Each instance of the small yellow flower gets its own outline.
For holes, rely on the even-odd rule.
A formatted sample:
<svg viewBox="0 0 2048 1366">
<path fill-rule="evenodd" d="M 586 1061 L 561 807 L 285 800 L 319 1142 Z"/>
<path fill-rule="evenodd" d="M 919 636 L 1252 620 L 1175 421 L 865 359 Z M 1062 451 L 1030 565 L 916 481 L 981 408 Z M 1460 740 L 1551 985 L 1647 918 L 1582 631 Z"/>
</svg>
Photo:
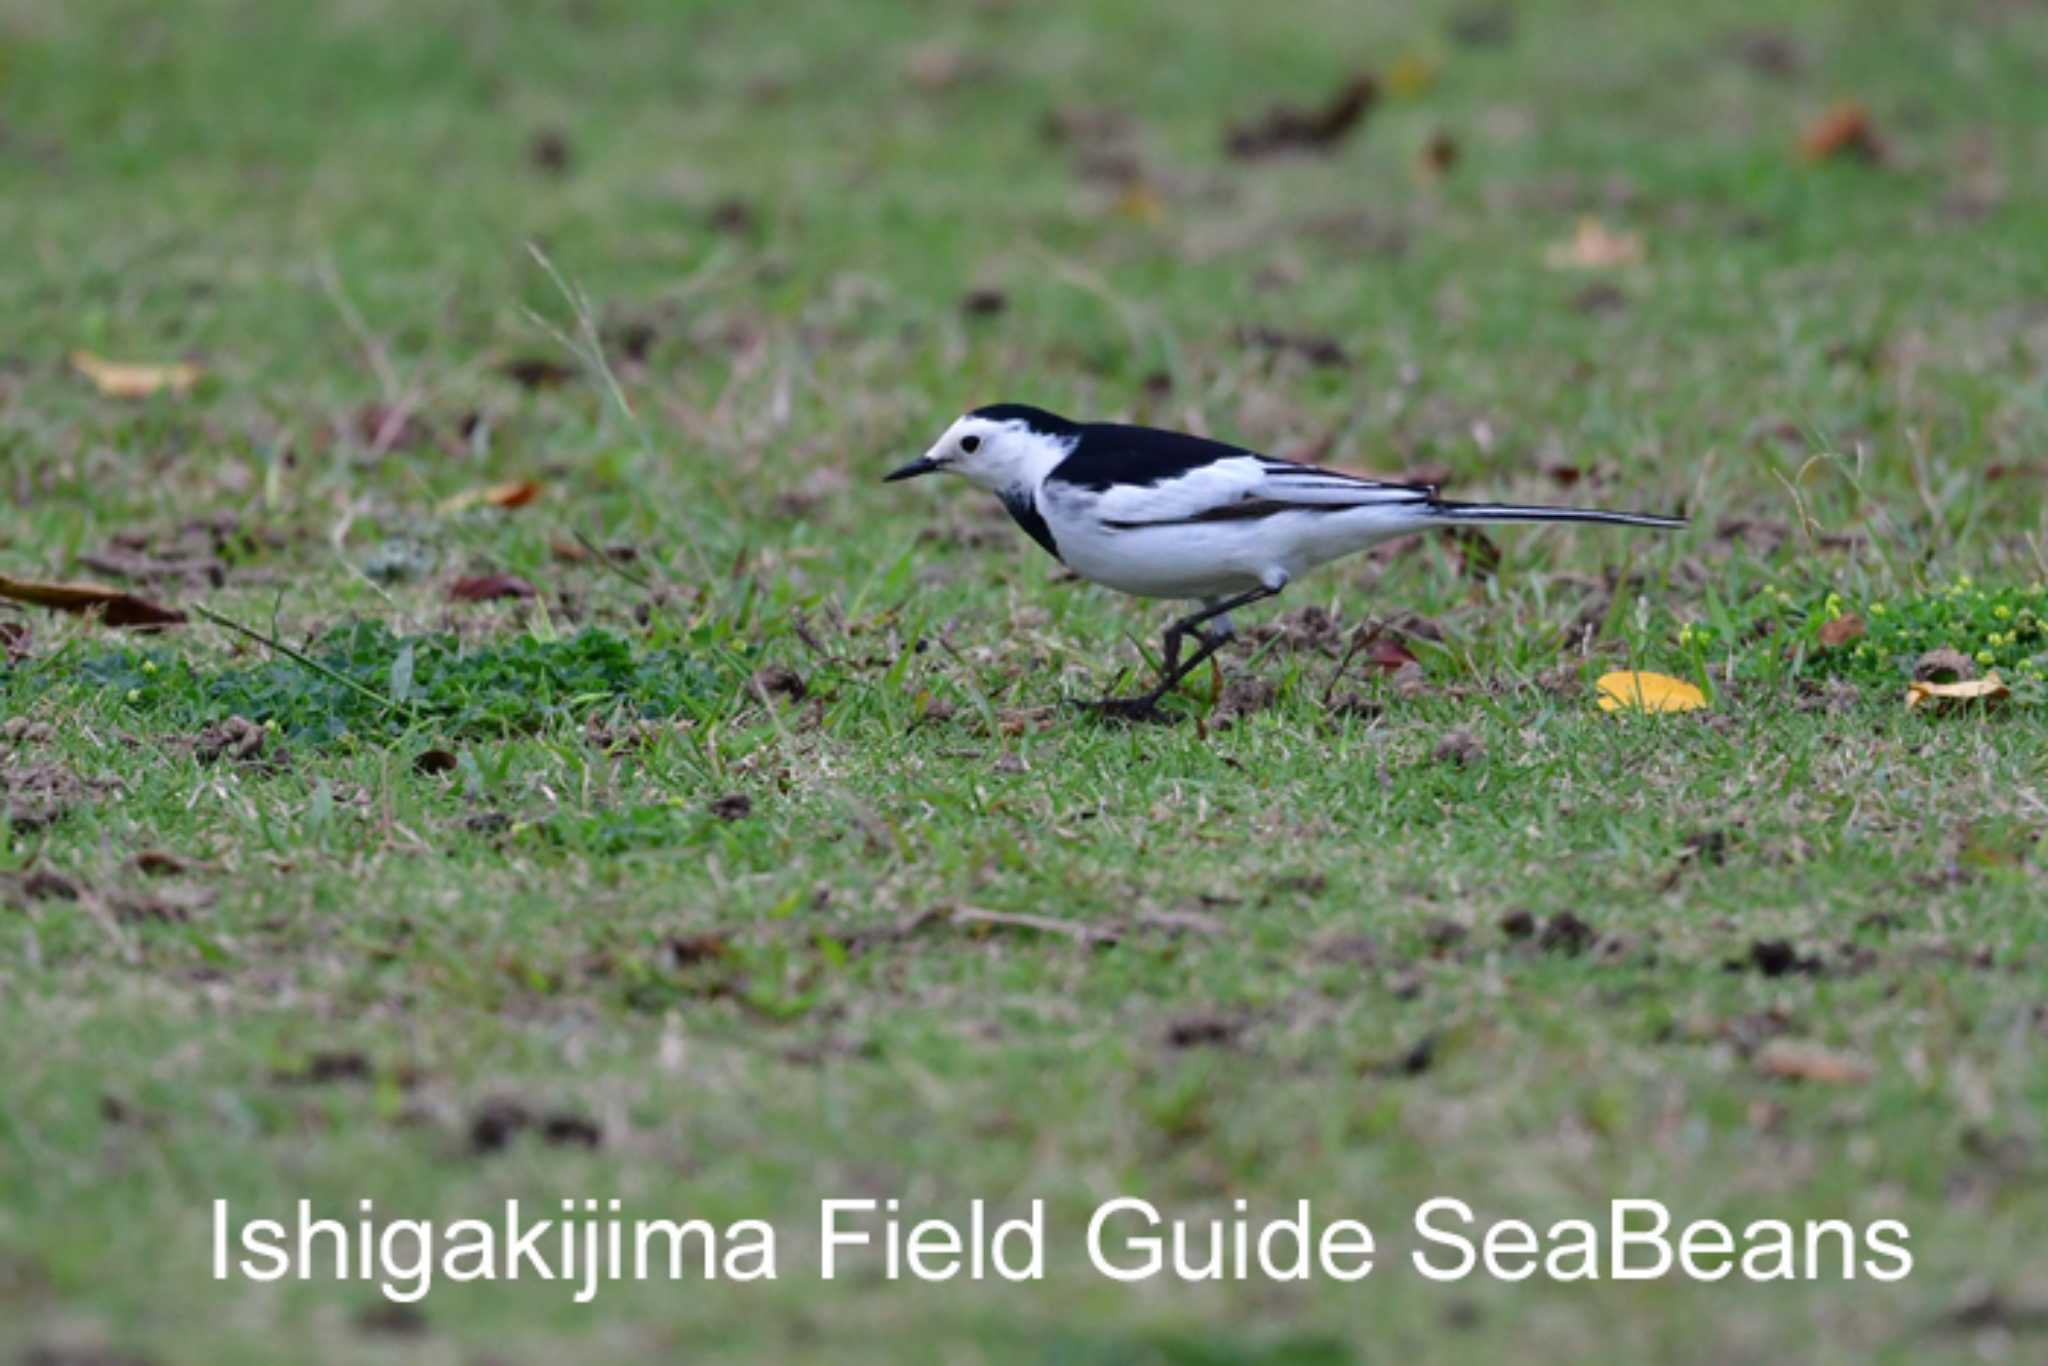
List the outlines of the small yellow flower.
<svg viewBox="0 0 2048 1366">
<path fill-rule="evenodd" d="M 146 675 L 153 675 L 157 673 L 158 669 L 154 661 L 148 660 L 144 660 L 140 667 L 141 672 Z"/>
<path fill-rule="evenodd" d="M 1874 616 L 1882 616 L 1886 614 L 1887 609 L 1885 604 L 1881 602 L 1875 602 L 1870 605 L 1870 614 Z"/>
<path fill-rule="evenodd" d="M 2000 604 L 1994 608 L 1993 615 L 1996 619 L 2003 620 L 2010 618 L 2012 615 L 2011 609 L 2006 605 Z"/>
<path fill-rule="evenodd" d="M 1995 657 L 1989 650 L 1980 650 L 1975 657 L 1977 663 L 1986 666 L 1992 665 L 1996 662 Z"/>
<path fill-rule="evenodd" d="M 1680 629 L 1677 635 L 1677 643 L 1683 646 L 1690 645 L 1694 638 L 1694 631 L 1689 624 Z"/>
<path fill-rule="evenodd" d="M 1963 574 L 1958 577 L 1956 583 L 1959 588 L 1966 589 L 1974 585 L 1974 579 L 1969 574 Z"/>
<path fill-rule="evenodd" d="M 142 695 L 139 689 L 131 689 L 127 694 L 127 701 L 132 704 L 140 702 Z"/>
<path fill-rule="evenodd" d="M 1838 593 L 1830 592 L 1825 599 L 1825 609 L 1831 615 L 1839 615 L 1843 606 L 1843 600 Z"/>
</svg>

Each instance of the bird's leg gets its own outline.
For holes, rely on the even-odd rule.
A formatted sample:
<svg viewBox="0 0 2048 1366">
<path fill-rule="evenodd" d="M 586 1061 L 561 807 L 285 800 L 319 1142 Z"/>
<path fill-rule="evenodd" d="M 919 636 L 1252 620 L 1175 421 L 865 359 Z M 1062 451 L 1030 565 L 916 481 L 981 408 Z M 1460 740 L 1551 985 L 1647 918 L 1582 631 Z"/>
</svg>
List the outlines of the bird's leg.
<svg viewBox="0 0 2048 1366">
<path fill-rule="evenodd" d="M 1280 588 L 1263 586 L 1229 598 L 1206 601 L 1201 610 L 1173 622 L 1166 631 L 1163 642 L 1165 651 L 1161 681 L 1150 691 L 1133 698 L 1108 698 L 1092 704 L 1104 713 L 1142 719 L 1153 714 L 1158 703 L 1185 677 L 1196 669 L 1234 636 L 1226 615 L 1237 608 L 1276 594 Z M 1191 634 L 1201 642 L 1194 654 L 1183 662 L 1180 658 L 1182 640 Z M 1219 617 L 1226 619 L 1217 631 L 1202 631 L 1203 624 Z"/>
</svg>

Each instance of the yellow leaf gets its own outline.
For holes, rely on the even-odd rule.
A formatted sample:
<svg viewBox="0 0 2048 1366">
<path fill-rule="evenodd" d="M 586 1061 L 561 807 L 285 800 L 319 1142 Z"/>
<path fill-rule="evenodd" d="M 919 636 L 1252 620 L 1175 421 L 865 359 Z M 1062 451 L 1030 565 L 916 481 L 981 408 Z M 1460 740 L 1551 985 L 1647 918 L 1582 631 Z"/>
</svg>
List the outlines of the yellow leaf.
<svg viewBox="0 0 2048 1366">
<path fill-rule="evenodd" d="M 443 513 L 453 513 L 475 506 L 484 505 L 508 510 L 525 506 L 539 497 L 543 486 L 534 480 L 522 480 L 464 490 L 445 500 L 440 507 Z"/>
<path fill-rule="evenodd" d="M 1386 87 L 1392 97 L 1398 99 L 1410 99 L 1420 96 L 1435 85 L 1440 65 L 1432 55 L 1413 50 L 1398 58 L 1388 69 L 1386 76 Z"/>
<path fill-rule="evenodd" d="M 1598 219 L 1589 215 L 1580 219 L 1574 236 L 1568 240 L 1552 244 L 1545 251 L 1545 261 L 1552 269 L 1610 269 L 1641 263 L 1645 256 L 1644 240 L 1639 233 L 1612 232 Z"/>
<path fill-rule="evenodd" d="M 165 390 L 182 395 L 203 377 L 202 367 L 182 362 L 165 365 L 120 363 L 108 361 L 90 352 L 81 350 L 71 353 L 70 361 L 74 369 L 88 378 L 104 396 L 123 399 L 143 399 Z"/>
<path fill-rule="evenodd" d="M 1115 204 L 1115 211 L 1120 217 L 1148 226 L 1157 226 L 1165 220 L 1165 202 L 1158 192 L 1141 182 L 1132 184 L 1120 194 Z"/>
<path fill-rule="evenodd" d="M 1946 683 L 1915 681 L 1908 685 L 1906 704 L 1909 709 L 1930 701 L 1940 702 L 1993 701 L 2006 697 L 2010 690 L 1995 673 L 1980 679 Z"/>
<path fill-rule="evenodd" d="M 1620 671 L 1608 673 L 1597 680 L 1598 706 L 1609 712 L 1626 709 L 1652 712 L 1687 711 L 1706 707 L 1706 699 L 1700 689 L 1679 679 L 1657 673 Z"/>
</svg>

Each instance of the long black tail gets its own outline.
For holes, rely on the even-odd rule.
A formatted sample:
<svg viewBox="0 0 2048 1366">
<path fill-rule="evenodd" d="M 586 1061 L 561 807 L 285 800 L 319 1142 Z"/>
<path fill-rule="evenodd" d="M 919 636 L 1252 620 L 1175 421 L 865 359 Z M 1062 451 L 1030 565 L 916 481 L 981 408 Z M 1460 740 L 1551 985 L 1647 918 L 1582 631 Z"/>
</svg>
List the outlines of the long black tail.
<svg viewBox="0 0 2048 1366">
<path fill-rule="evenodd" d="M 1663 529 L 1678 529 L 1687 525 L 1687 519 L 1650 514 L 1554 507 L 1436 501 L 1430 509 L 1448 524 L 1467 522 L 1482 523 L 1537 523 L 1560 522 L 1610 524 Z"/>
</svg>

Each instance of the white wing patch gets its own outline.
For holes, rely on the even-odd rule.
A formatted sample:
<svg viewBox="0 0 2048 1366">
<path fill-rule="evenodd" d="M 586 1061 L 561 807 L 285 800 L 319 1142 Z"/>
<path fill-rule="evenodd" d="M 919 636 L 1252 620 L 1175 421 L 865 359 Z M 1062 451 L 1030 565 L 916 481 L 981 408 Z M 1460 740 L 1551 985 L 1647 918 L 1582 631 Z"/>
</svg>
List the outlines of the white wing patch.
<svg viewBox="0 0 2048 1366">
<path fill-rule="evenodd" d="M 1099 494 L 1094 511 L 1099 520 L 1113 529 L 1267 516 L 1295 510 L 1337 510 L 1373 506 L 1425 505 L 1433 501 L 1433 492 L 1421 486 L 1389 483 L 1251 454 L 1221 459 L 1157 484 L 1116 486 Z"/>
</svg>

